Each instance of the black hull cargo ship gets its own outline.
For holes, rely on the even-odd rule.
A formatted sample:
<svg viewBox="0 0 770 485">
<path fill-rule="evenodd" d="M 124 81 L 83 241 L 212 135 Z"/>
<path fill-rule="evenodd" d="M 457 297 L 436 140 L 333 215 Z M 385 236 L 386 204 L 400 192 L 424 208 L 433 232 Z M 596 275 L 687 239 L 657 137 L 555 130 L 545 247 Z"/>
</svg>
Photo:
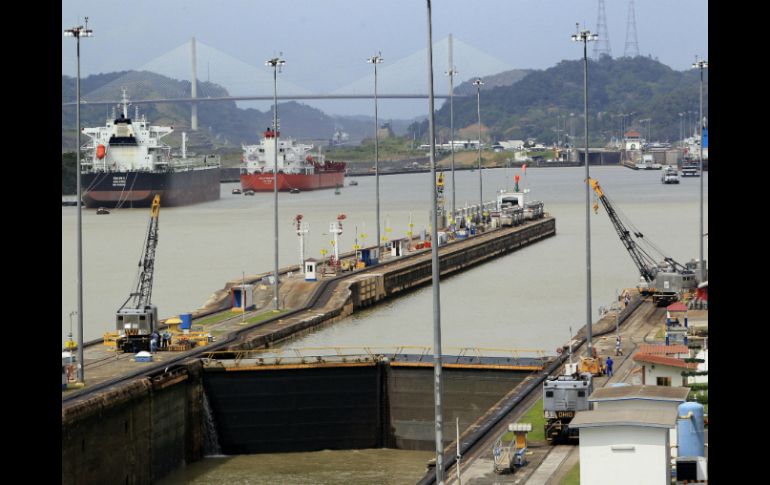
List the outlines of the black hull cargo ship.
<svg viewBox="0 0 770 485">
<path fill-rule="evenodd" d="M 155 194 L 159 194 L 165 207 L 183 206 L 220 199 L 220 168 L 216 166 L 169 172 L 107 172 L 83 173 L 81 180 L 83 191 L 83 204 L 88 208 L 106 207 L 111 208 L 133 208 L 150 207 Z"/>
<path fill-rule="evenodd" d="M 81 148 L 84 152 L 81 173 L 81 183 L 83 190 L 83 203 L 88 208 L 133 208 L 150 207 L 155 195 L 160 195 L 162 205 L 166 207 L 181 206 L 220 199 L 220 158 L 215 155 L 194 156 L 188 157 L 186 151 L 186 134 L 182 133 L 181 157 L 172 158 L 170 146 L 160 140 L 174 131 L 172 126 L 152 126 L 143 116 L 139 119 L 138 108 L 134 120 L 128 117 L 128 100 L 124 89 L 120 116 L 108 119 L 104 127 L 84 128 L 83 133 L 91 139 Z"/>
</svg>

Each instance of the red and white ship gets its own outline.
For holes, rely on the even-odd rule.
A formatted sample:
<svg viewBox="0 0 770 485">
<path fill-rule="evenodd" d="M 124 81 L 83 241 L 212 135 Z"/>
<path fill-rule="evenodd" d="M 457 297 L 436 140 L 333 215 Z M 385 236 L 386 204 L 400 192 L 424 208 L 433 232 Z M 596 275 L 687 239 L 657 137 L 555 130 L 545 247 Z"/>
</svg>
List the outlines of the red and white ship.
<svg viewBox="0 0 770 485">
<path fill-rule="evenodd" d="M 259 145 L 243 145 L 244 150 L 240 175 L 242 191 L 268 192 L 274 190 L 274 174 L 276 139 L 278 152 L 277 163 L 277 187 L 279 191 L 289 191 L 293 189 L 310 190 L 339 187 L 344 184 L 345 162 L 326 161 L 322 154 L 312 155 L 308 153 L 314 145 L 299 144 L 291 138 L 281 139 L 280 132 L 268 128 Z"/>
</svg>

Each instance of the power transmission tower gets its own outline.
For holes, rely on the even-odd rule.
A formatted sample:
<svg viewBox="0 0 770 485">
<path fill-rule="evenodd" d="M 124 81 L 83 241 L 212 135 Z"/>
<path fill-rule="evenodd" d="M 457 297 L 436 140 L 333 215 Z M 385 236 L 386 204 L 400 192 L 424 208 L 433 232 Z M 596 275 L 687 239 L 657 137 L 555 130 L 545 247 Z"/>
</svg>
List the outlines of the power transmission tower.
<svg viewBox="0 0 770 485">
<path fill-rule="evenodd" d="M 594 43 L 593 56 L 597 60 L 604 54 L 612 57 L 605 10 L 605 0 L 598 0 L 598 13 L 597 26 L 598 42 Z"/>
<path fill-rule="evenodd" d="M 637 36 L 634 4 L 634 0 L 630 0 L 627 21 L 627 31 L 625 44 L 624 57 L 635 57 L 639 56 L 639 50 Z"/>
</svg>

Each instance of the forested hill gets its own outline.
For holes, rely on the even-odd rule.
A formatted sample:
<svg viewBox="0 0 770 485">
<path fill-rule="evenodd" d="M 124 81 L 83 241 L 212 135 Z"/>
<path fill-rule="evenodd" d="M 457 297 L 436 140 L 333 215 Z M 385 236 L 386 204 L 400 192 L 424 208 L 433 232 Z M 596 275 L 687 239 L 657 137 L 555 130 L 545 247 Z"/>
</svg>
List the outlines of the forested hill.
<svg viewBox="0 0 770 485">
<path fill-rule="evenodd" d="M 651 58 L 643 57 L 612 59 L 605 55 L 601 60 L 588 62 L 588 92 L 589 136 L 593 145 L 606 143 L 612 135 L 618 136 L 621 121 L 620 113 L 633 114 L 626 123 L 642 132 L 638 119 L 651 119 L 652 139 L 656 141 L 675 140 L 679 139 L 680 113 L 690 110 L 692 120 L 697 119 L 700 79 L 698 70 L 677 71 Z M 490 139 L 524 139 L 532 137 L 549 144 L 556 139 L 557 115 L 560 129 L 570 131 L 569 118 L 574 113 L 575 136 L 582 134 L 583 92 L 583 60 L 563 61 L 549 69 L 531 72 L 514 84 L 481 91 L 481 120 Z M 477 124 L 477 96 L 454 99 L 455 128 Z M 445 102 L 435 117 L 437 125 L 443 128 L 449 126 L 449 105 Z M 707 116 L 707 74 L 704 72 L 704 116 Z M 646 138 L 646 122 L 643 131 Z"/>
<path fill-rule="evenodd" d="M 89 106 L 87 101 L 120 100 L 122 96 L 122 87 L 127 85 L 129 101 L 133 99 L 174 98 L 189 97 L 191 82 L 177 80 L 146 71 L 127 71 L 89 76 L 81 79 L 81 93 L 86 102 L 81 105 L 82 125 L 87 127 L 102 126 L 112 114 L 112 105 Z M 241 143 L 258 143 L 262 131 L 273 122 L 272 110 L 239 109 L 234 101 L 212 103 L 202 102 L 198 106 L 199 129 L 190 139 L 191 146 L 220 147 L 240 147 Z M 352 139 L 360 139 L 373 133 L 372 122 L 365 119 L 334 117 L 307 105 L 293 101 L 279 103 L 280 127 L 289 136 L 300 139 L 329 140 L 337 127 L 349 133 Z M 174 146 L 179 146 L 182 131 L 190 132 L 190 106 L 185 104 L 141 104 L 138 111 L 154 125 L 175 126 L 175 132 L 163 140 Z M 62 110 L 62 151 L 75 150 L 75 107 L 67 107 Z M 62 100 L 67 103 L 75 100 L 75 79 L 67 76 L 62 76 Z M 199 81 L 199 92 L 205 92 L 211 97 L 228 96 L 228 91 L 216 84 Z M 134 117 L 134 106 L 129 107 L 129 116 Z"/>
</svg>

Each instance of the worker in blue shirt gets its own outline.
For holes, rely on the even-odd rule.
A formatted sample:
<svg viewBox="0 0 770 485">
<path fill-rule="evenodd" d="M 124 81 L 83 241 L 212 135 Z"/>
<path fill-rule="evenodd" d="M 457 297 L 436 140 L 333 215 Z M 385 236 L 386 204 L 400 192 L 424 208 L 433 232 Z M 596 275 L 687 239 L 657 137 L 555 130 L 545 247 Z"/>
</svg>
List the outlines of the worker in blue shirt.
<svg viewBox="0 0 770 485">
<path fill-rule="evenodd" d="M 613 366 L 614 362 L 609 355 L 606 360 L 606 365 L 607 375 L 611 377 L 613 374 Z"/>
</svg>

